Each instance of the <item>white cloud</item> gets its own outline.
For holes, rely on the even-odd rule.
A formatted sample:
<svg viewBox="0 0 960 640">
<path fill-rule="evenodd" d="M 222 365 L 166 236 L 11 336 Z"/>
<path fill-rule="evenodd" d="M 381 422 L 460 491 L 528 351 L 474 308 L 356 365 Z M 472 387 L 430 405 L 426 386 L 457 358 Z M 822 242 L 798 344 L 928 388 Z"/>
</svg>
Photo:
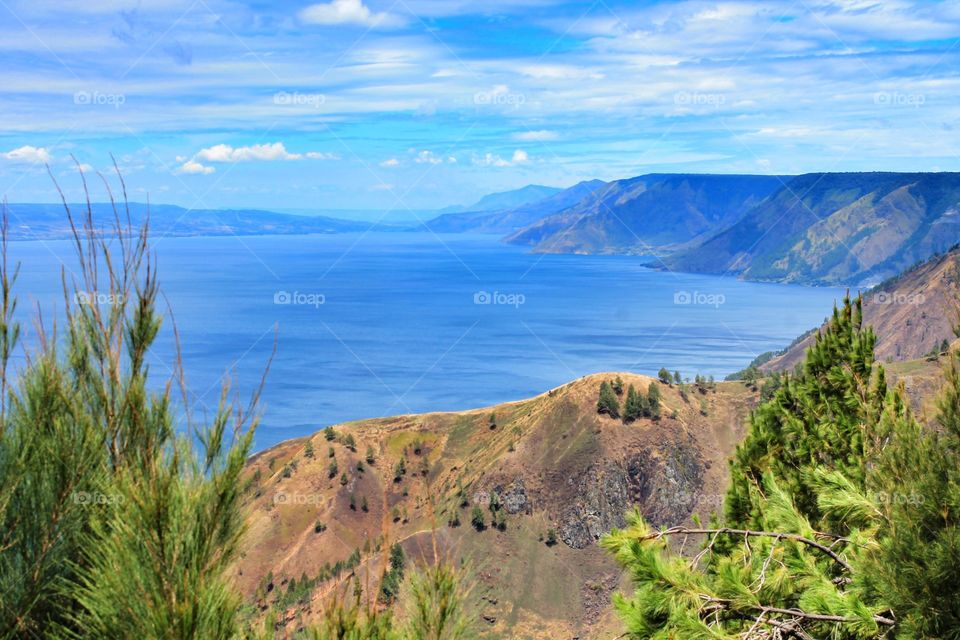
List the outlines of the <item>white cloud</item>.
<svg viewBox="0 0 960 640">
<path fill-rule="evenodd" d="M 215 167 L 206 166 L 192 159 L 191 159 L 184 162 L 176 171 L 176 173 L 189 174 L 210 174 L 216 171 Z"/>
<path fill-rule="evenodd" d="M 453 156 L 444 157 L 436 154 L 429 150 L 422 150 L 415 156 L 415 162 L 419 164 L 441 164 L 445 162 L 453 164 L 457 162 L 456 158 Z"/>
<path fill-rule="evenodd" d="M 501 156 L 490 153 L 487 153 L 482 156 L 474 156 L 472 159 L 472 164 L 479 166 L 487 166 L 502 167 L 509 166 L 510 163 L 502 158 Z"/>
<path fill-rule="evenodd" d="M 472 159 L 473 164 L 479 167 L 510 167 L 530 161 L 530 156 L 522 149 L 517 149 L 508 160 L 494 153 L 487 153 L 481 156 L 474 155 Z"/>
<path fill-rule="evenodd" d="M 399 166 L 400 162 L 397 158 L 390 158 L 379 163 L 381 167 L 389 168 Z"/>
<path fill-rule="evenodd" d="M 41 164 L 50 162 L 52 157 L 48 150 L 43 147 L 37 147 L 26 145 L 1 154 L 5 159 L 15 162 L 34 164 Z"/>
<path fill-rule="evenodd" d="M 303 153 L 292 153 L 287 150 L 282 142 L 276 142 L 239 147 L 235 147 L 225 144 L 220 144 L 202 149 L 190 158 L 183 156 L 177 156 L 177 162 L 184 163 L 177 169 L 177 173 L 198 174 L 209 174 L 215 172 L 215 168 L 203 164 L 203 162 L 214 163 L 227 163 L 251 161 L 290 161 L 306 159 L 327 160 L 335 160 L 340 158 L 336 154 L 312 151 Z"/>
<path fill-rule="evenodd" d="M 547 130 L 532 130 L 530 131 L 518 132 L 513 135 L 513 139 L 524 141 L 546 141 L 557 140 L 559 136 L 558 132 Z"/>
<path fill-rule="evenodd" d="M 220 144 L 200 150 L 194 157 L 198 159 L 213 162 L 232 162 L 258 160 L 268 161 L 281 160 L 294 160 L 302 158 L 302 154 L 289 153 L 282 142 L 260 144 L 235 148 L 226 144 Z"/>
<path fill-rule="evenodd" d="M 82 163 L 78 166 L 74 165 L 73 167 L 76 171 L 85 173 L 94 171 L 94 169 L 90 164 Z"/>
<path fill-rule="evenodd" d="M 488 152 L 482 156 L 473 155 L 472 164 L 479 166 L 507 167 L 525 163 L 529 161 L 529 156 L 527 152 L 521 149 L 516 149 L 509 160 L 505 159 L 499 155 Z"/>
<path fill-rule="evenodd" d="M 384 12 L 373 12 L 359 0 L 334 0 L 329 3 L 321 3 L 308 6 L 299 13 L 300 20 L 308 24 L 329 25 L 355 24 L 372 28 L 387 28 L 404 26 L 405 22 L 400 16 Z"/>
</svg>

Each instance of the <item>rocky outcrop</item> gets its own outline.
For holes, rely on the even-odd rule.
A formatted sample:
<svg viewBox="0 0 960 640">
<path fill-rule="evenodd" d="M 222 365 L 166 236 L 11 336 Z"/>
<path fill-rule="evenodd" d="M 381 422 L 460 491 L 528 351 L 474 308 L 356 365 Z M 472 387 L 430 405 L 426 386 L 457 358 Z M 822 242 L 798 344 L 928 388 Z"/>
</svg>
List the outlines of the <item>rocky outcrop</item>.
<svg viewBox="0 0 960 640">
<path fill-rule="evenodd" d="M 528 513 L 533 509 L 526 493 L 524 482 L 522 478 L 517 478 L 505 491 L 500 487 L 494 488 L 500 495 L 500 501 L 507 513 L 511 514 Z"/>
<path fill-rule="evenodd" d="M 507 513 L 512 515 L 519 514 L 528 514 L 532 512 L 532 504 L 527 494 L 523 478 L 518 476 L 508 485 L 497 484 L 489 490 L 482 488 L 475 492 L 472 497 L 472 504 L 489 506 L 492 494 L 496 496 L 498 502 Z"/>
<path fill-rule="evenodd" d="M 576 501 L 563 511 L 559 521 L 558 532 L 560 539 L 572 548 L 581 549 L 593 544 L 612 528 L 625 526 L 625 513 L 634 506 L 638 507 L 650 523 L 655 526 L 680 524 L 691 514 L 703 482 L 704 466 L 694 447 L 671 444 L 658 449 L 643 451 L 621 462 L 609 461 L 593 467 L 577 479 L 569 480 L 577 484 Z"/>
</svg>

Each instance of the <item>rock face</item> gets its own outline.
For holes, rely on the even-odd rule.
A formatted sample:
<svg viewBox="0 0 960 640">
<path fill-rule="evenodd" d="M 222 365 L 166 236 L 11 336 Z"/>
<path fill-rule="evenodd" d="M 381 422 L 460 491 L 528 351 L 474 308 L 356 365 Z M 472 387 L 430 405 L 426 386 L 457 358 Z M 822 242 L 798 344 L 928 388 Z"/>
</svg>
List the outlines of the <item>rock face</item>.
<svg viewBox="0 0 960 640">
<path fill-rule="evenodd" d="M 611 528 L 625 526 L 625 513 L 636 504 L 651 524 L 655 526 L 679 524 L 692 512 L 696 496 L 703 484 L 704 465 L 693 448 L 674 445 L 669 445 L 659 450 L 646 450 L 619 462 L 607 462 L 591 468 L 577 480 L 571 479 L 571 483 L 577 482 L 576 501 L 562 512 L 559 524 L 559 538 L 574 549 L 582 549 L 593 544 Z"/>
<path fill-rule="evenodd" d="M 505 491 L 500 486 L 495 489 L 499 494 L 500 501 L 506 511 L 510 514 L 527 513 L 531 511 L 531 505 L 528 499 L 523 479 L 518 477 Z"/>
<path fill-rule="evenodd" d="M 472 504 L 488 506 L 491 500 L 491 496 L 495 495 L 499 503 L 508 514 L 529 514 L 532 510 L 532 504 L 527 494 L 523 478 L 518 476 L 508 485 L 497 484 L 488 490 L 482 488 L 474 493 L 472 497 Z"/>
</svg>

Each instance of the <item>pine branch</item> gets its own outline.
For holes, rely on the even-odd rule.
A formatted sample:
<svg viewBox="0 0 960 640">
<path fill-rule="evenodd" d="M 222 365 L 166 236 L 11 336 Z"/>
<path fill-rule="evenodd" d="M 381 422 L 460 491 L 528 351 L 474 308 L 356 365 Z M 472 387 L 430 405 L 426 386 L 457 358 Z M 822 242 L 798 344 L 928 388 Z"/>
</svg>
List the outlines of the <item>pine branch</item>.
<svg viewBox="0 0 960 640">
<path fill-rule="evenodd" d="M 738 607 L 759 611 L 763 617 L 769 614 L 785 615 L 800 619 L 821 622 L 848 623 L 860 622 L 861 619 L 838 615 L 813 613 L 793 608 L 789 609 L 760 605 L 743 604 Z M 708 606 L 704 609 L 712 612 L 716 610 L 732 610 L 734 604 L 732 600 L 715 598 L 707 596 L 703 597 Z M 893 626 L 897 623 L 888 617 L 875 615 L 871 618 L 878 624 L 886 626 Z"/>
<path fill-rule="evenodd" d="M 703 534 L 716 536 L 721 535 L 735 535 L 748 537 L 769 537 L 797 542 L 815 548 L 828 556 L 847 571 L 851 571 L 851 566 L 838 555 L 832 548 L 800 535 L 782 532 L 774 532 L 727 528 L 717 528 L 697 529 L 682 527 L 674 527 L 669 529 L 649 534 L 641 538 L 641 540 L 653 540 L 660 539 L 665 536 Z M 818 534 L 817 535 L 834 540 L 834 542 L 851 542 L 848 539 L 830 534 Z"/>
</svg>

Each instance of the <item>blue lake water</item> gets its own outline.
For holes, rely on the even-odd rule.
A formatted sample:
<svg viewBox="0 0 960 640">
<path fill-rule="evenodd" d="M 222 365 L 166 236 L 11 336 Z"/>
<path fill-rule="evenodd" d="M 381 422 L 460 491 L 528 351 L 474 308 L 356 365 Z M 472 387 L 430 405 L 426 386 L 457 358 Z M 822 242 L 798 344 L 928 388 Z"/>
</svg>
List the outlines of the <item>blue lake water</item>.
<svg viewBox="0 0 960 640">
<path fill-rule="evenodd" d="M 155 239 L 162 288 L 172 308 L 181 337 L 184 361 L 197 412 L 216 407 L 221 379 L 227 370 L 241 397 L 256 386 L 277 340 L 277 350 L 263 395 L 263 420 L 256 439 L 257 450 L 347 420 L 403 413 L 468 409 L 534 395 L 588 373 L 616 370 L 655 374 L 660 368 L 720 377 L 742 368 L 759 353 L 780 348 L 827 316 L 842 290 L 741 282 L 731 278 L 658 272 L 640 266 L 641 258 L 620 256 L 534 255 L 489 236 L 410 233 Z M 69 242 L 12 242 L 10 256 L 23 262 L 18 288 L 22 310 L 38 302 L 46 309 L 63 307 L 59 276 L 61 260 L 72 262 Z M 152 355 L 152 374 L 167 377 L 174 346 L 169 331 L 165 331 Z"/>
</svg>

